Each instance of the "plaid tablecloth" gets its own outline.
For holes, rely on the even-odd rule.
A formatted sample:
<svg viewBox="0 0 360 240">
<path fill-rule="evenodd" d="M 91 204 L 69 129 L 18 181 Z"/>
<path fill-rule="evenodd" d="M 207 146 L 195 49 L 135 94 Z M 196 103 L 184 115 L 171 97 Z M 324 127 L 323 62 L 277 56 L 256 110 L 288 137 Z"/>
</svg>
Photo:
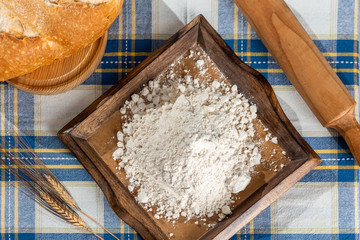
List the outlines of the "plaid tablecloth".
<svg viewBox="0 0 360 240">
<path fill-rule="evenodd" d="M 321 164 L 298 183 L 289 191 L 252 221 L 231 239 L 359 239 L 360 206 L 359 189 L 359 170 L 343 139 L 335 132 L 323 128 L 296 91 L 231 0 L 125 0 L 122 13 L 109 30 L 109 39 L 105 55 L 97 70 L 84 84 L 69 92 L 54 96 L 34 96 L 15 89 L 5 83 L 0 84 L 1 135 L 2 139 L 15 135 L 25 136 L 41 159 L 46 163 L 51 170 L 69 189 L 85 212 L 94 217 L 122 239 L 141 239 L 134 231 L 114 214 L 99 188 L 77 160 L 56 136 L 57 131 L 106 90 L 138 64 L 170 36 L 200 13 L 204 15 L 244 62 L 263 73 L 272 85 L 284 110 L 297 129 L 323 160 Z M 355 0 L 287 0 L 290 6 L 356 100 L 359 101 L 359 63 L 358 16 L 359 2 Z M 10 184 L 11 179 L 2 167 L 0 187 L 0 223 L 1 239 L 96 239 L 92 235 L 60 221 L 30 200 Z M 91 224 L 99 234 L 107 239 L 113 239 L 95 225 Z"/>
</svg>

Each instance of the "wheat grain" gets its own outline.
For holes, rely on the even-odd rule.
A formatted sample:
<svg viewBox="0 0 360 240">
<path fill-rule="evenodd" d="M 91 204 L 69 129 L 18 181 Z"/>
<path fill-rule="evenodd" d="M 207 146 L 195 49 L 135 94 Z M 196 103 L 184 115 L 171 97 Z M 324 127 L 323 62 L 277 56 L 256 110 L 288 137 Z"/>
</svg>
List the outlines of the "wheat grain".
<svg viewBox="0 0 360 240">
<path fill-rule="evenodd" d="M 88 228 L 84 221 L 80 218 L 80 216 L 69 208 L 69 207 L 53 198 L 47 193 L 43 192 L 39 192 L 42 199 L 49 204 L 54 211 L 60 215 L 67 221 L 73 225 L 87 230 Z"/>
<path fill-rule="evenodd" d="M 63 185 L 58 180 L 53 177 L 49 175 L 45 175 L 45 177 L 47 180 L 53 187 L 56 192 L 58 192 L 61 198 L 68 203 L 68 205 L 74 208 L 79 209 L 79 208 L 74 199 Z"/>
</svg>

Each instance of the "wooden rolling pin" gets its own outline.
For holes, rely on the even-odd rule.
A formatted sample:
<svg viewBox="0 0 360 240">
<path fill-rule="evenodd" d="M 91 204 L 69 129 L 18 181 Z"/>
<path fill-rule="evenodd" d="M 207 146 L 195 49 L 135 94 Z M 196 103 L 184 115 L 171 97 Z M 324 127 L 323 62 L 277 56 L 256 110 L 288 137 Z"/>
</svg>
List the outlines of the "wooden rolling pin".
<svg viewBox="0 0 360 240">
<path fill-rule="evenodd" d="M 234 0 L 239 8 L 284 72 L 319 120 L 323 126 L 336 129 L 345 139 L 356 161 L 360 166 L 360 126 L 355 118 L 354 111 L 356 103 L 351 95 L 326 60 L 295 16 L 283 0 Z"/>
</svg>

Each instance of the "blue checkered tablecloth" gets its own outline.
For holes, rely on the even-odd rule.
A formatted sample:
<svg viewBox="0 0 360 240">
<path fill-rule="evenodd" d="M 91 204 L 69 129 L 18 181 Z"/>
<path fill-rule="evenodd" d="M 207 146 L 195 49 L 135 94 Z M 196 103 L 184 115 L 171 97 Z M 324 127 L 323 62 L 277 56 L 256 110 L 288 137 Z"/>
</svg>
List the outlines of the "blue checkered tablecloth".
<svg viewBox="0 0 360 240">
<path fill-rule="evenodd" d="M 286 114 L 300 133 L 322 158 L 322 163 L 305 177 L 283 196 L 264 211 L 239 232 L 231 239 L 360 239 L 359 230 L 360 215 L 359 170 L 344 141 L 336 132 L 323 128 L 304 102 L 231 0 L 125 0 L 121 14 L 109 30 L 109 39 L 105 55 L 95 73 L 82 85 L 66 93 L 54 96 L 34 96 L 13 88 L 6 83 L 0 83 L 1 138 L 5 139 L 14 136 L 26 137 L 37 154 L 50 169 L 68 188 L 84 211 L 98 220 L 107 228 L 122 239 L 142 239 L 129 226 L 118 218 L 109 206 L 101 191 L 79 162 L 56 136 L 57 131 L 105 91 L 144 59 L 174 33 L 200 13 L 204 15 L 242 60 L 262 73 L 271 83 Z M 331 65 L 356 100 L 359 101 L 359 61 L 358 18 L 359 0 L 286 0 Z M 60 221 L 30 200 L 10 184 L 12 180 L 3 167 L 1 171 L 0 192 L 0 239 L 47 239 L 51 240 L 96 239 L 92 235 Z M 113 239 L 94 224 L 89 223 L 99 234 L 107 239 Z"/>
</svg>

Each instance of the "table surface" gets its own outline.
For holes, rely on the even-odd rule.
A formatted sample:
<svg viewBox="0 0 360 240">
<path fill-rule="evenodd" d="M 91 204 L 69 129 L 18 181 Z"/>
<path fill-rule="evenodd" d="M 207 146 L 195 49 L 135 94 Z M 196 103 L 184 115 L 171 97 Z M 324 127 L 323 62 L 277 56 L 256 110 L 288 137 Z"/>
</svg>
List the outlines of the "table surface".
<svg viewBox="0 0 360 240">
<path fill-rule="evenodd" d="M 95 73 L 82 85 L 66 93 L 53 96 L 34 96 L 15 89 L 5 83 L 0 83 L 1 137 L 5 138 L 16 136 L 26 137 L 40 158 L 50 169 L 69 189 L 82 209 L 122 239 L 141 239 L 132 229 L 117 217 L 109 206 L 101 191 L 78 161 L 61 142 L 56 136 L 57 131 L 99 96 L 144 59 L 174 33 L 191 20 L 198 14 L 203 14 L 243 61 L 259 71 L 268 79 L 275 91 L 280 103 L 288 117 L 303 137 L 316 151 L 322 159 L 322 163 L 306 176 L 289 191 L 238 232 L 232 239 L 360 239 L 359 230 L 360 213 L 359 182 L 359 168 L 356 164 L 344 141 L 336 132 L 323 128 L 304 102 L 231 0 L 125 0 L 121 14 L 109 30 L 109 40 L 104 58 Z M 287 2 L 357 102 L 359 99 L 359 63 L 358 18 L 359 0 L 288 0 Z M 0 231 L 1 239 L 97 239 L 92 235 L 60 221 L 35 204 L 10 184 L 11 180 L 3 167 L 0 176 Z M 107 239 L 113 239 L 96 226 L 90 223 L 94 230 Z"/>
</svg>

